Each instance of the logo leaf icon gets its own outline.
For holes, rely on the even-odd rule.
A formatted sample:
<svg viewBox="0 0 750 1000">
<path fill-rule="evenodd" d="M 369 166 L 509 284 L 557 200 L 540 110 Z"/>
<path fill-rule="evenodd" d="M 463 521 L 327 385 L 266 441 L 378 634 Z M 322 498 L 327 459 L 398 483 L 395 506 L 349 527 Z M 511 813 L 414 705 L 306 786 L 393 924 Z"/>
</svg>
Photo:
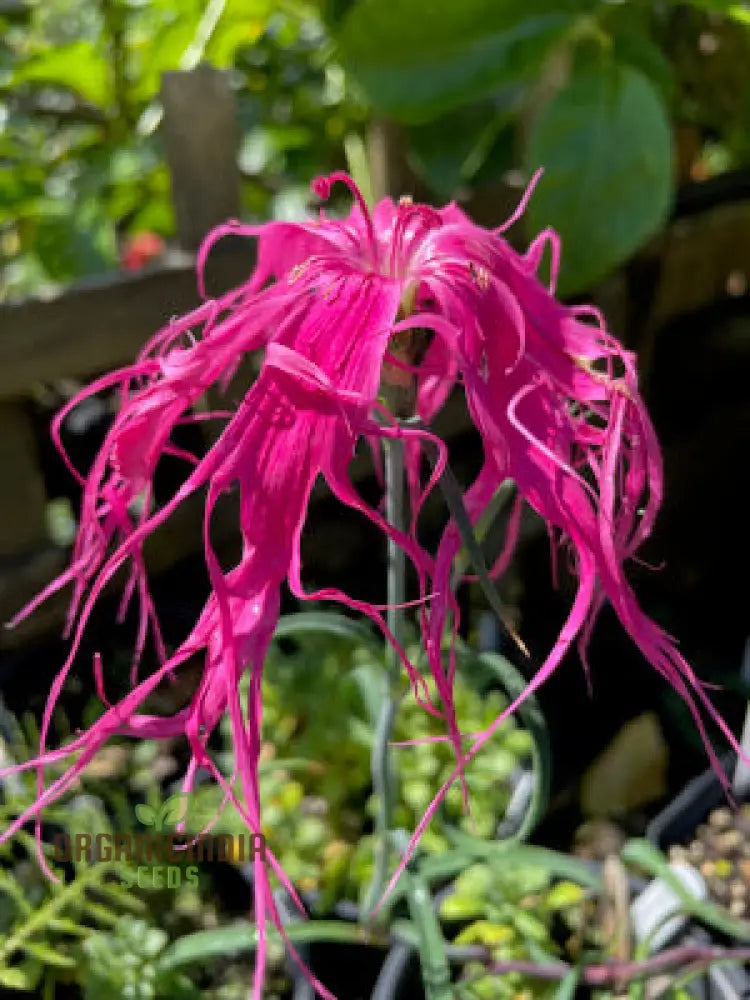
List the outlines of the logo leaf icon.
<svg viewBox="0 0 750 1000">
<path fill-rule="evenodd" d="M 157 821 L 157 828 L 161 830 L 166 826 L 173 827 L 183 820 L 187 812 L 189 800 L 189 796 L 184 793 L 179 793 L 169 797 L 162 805 L 159 811 Z"/>
<path fill-rule="evenodd" d="M 146 803 L 140 803 L 135 806 L 135 814 L 140 823 L 145 826 L 154 826 L 157 818 L 155 809 Z"/>
</svg>

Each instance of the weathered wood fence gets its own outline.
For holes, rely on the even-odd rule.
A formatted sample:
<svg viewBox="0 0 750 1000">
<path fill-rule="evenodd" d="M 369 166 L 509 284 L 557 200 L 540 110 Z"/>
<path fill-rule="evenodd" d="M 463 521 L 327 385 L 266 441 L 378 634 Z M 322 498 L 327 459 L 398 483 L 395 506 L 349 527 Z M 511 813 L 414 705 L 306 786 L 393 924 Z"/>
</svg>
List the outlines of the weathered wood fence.
<svg viewBox="0 0 750 1000">
<path fill-rule="evenodd" d="M 0 619 L 6 620 L 62 567 L 66 554 L 48 537 L 46 509 L 48 503 L 27 402 L 37 387 L 66 378 L 86 380 L 99 373 L 131 361 L 147 339 L 171 317 L 198 305 L 194 255 L 204 234 L 217 223 L 240 216 L 240 176 L 237 165 L 239 133 L 235 99 L 225 74 L 205 66 L 194 71 L 165 74 L 162 85 L 164 142 L 172 180 L 172 196 L 177 222 L 177 248 L 169 252 L 161 263 L 137 273 L 120 273 L 79 284 L 50 296 L 0 306 L 0 563 Z M 254 263 L 251 243 L 228 240 L 219 245 L 207 269 L 208 290 L 215 293 L 230 287 L 246 277 Z M 26 642 L 31 635 L 59 625 L 65 600 L 62 594 L 16 630 L 0 633 L 0 649 Z M 185 553 L 184 517 L 160 542 L 154 558 L 162 566 Z"/>
<path fill-rule="evenodd" d="M 66 378 L 86 379 L 131 360 L 143 344 L 171 315 L 183 313 L 198 303 L 193 257 L 204 233 L 217 223 L 240 215 L 240 177 L 237 165 L 238 128 L 235 99 L 225 75 L 207 66 L 191 72 L 165 74 L 162 90 L 164 109 L 163 128 L 177 222 L 178 249 L 157 266 L 136 274 L 122 274 L 74 286 L 53 296 L 0 306 L 0 619 L 5 620 L 63 565 L 66 554 L 47 537 L 47 500 L 26 402 L 38 386 Z M 647 316 L 632 316 L 627 286 L 619 274 L 602 287 L 600 297 L 616 332 L 647 353 L 654 334 L 667 321 L 732 294 L 742 294 L 750 280 L 750 203 L 747 199 L 672 224 L 640 256 L 653 284 Z M 216 293 L 245 278 L 252 264 L 252 246 L 229 240 L 213 254 L 208 273 L 209 290 Z M 0 633 L 0 649 L 23 643 L 33 634 L 60 625 L 65 599 L 63 594 L 15 631 Z M 187 553 L 187 526 L 194 523 L 197 512 L 188 508 L 150 556 L 157 569 Z"/>
</svg>

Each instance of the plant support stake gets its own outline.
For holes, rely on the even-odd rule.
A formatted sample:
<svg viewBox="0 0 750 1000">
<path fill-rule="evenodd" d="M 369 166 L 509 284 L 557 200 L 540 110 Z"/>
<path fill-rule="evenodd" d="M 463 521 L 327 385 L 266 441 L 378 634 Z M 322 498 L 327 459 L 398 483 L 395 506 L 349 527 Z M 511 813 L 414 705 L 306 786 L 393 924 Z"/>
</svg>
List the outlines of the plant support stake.
<svg viewBox="0 0 750 1000">
<path fill-rule="evenodd" d="M 740 756 L 737 761 L 732 783 L 733 791 L 738 799 L 742 799 L 750 793 L 750 769 Z M 750 756 L 750 701 L 747 707 L 742 735 L 740 744 L 746 755 Z M 747 637 L 745 645 L 741 673 L 741 679 L 746 685 L 750 684 L 750 637 Z"/>
</svg>

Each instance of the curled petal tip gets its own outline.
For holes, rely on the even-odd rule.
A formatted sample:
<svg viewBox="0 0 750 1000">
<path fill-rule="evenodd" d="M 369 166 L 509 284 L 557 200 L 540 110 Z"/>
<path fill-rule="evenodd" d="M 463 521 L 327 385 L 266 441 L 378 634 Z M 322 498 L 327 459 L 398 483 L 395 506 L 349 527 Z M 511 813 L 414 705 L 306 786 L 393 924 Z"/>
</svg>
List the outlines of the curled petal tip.
<svg viewBox="0 0 750 1000">
<path fill-rule="evenodd" d="M 325 176 L 320 176 L 311 181 L 311 189 L 316 196 L 323 200 L 327 200 L 329 198 L 331 189 L 331 182 L 329 178 Z"/>
</svg>

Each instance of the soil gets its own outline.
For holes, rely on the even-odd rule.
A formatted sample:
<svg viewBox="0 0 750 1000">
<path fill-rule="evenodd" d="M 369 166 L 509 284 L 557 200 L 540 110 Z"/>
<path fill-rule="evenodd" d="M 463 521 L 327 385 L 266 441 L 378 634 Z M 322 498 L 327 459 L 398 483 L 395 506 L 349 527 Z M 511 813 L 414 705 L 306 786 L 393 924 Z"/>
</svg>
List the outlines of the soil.
<svg viewBox="0 0 750 1000">
<path fill-rule="evenodd" d="M 689 862 L 701 872 L 712 898 L 727 909 L 732 916 L 741 919 L 750 917 L 750 802 L 735 810 L 725 807 L 716 809 L 710 813 L 706 822 L 698 826 L 692 840 L 686 845 L 677 845 L 670 847 L 668 854 L 670 862 Z"/>
</svg>

